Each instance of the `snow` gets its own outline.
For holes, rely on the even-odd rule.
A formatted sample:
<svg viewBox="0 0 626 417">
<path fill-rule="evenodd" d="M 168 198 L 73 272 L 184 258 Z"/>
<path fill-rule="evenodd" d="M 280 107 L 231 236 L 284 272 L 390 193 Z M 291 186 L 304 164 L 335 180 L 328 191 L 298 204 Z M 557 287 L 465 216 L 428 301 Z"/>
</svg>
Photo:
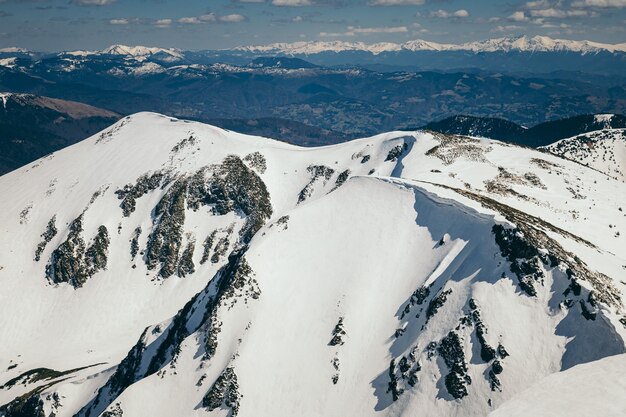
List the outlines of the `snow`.
<svg viewBox="0 0 626 417">
<path fill-rule="evenodd" d="M 15 66 L 16 58 L 12 57 L 13 58 L 6 58 L 0 59 L 0 66 L 11 68 L 14 68 Z"/>
<path fill-rule="evenodd" d="M 614 116 L 613 114 L 597 114 L 595 115 L 594 116 L 594 121 L 597 123 L 603 123 L 609 126 L 611 121 Z"/>
<path fill-rule="evenodd" d="M 227 415 L 224 408 L 209 414 L 201 400 L 227 366 L 235 369 L 241 398 L 238 416 L 409 416 L 418 412 L 430 416 L 485 416 L 552 374 L 568 375 L 583 363 L 624 352 L 624 330 L 617 307 L 599 302 L 597 320 L 584 320 L 577 302 L 570 310 L 562 305 L 569 281 L 564 266 L 542 266 L 544 274 L 535 297 L 524 295 L 491 233 L 497 223 L 512 227 L 505 213 L 483 205 L 475 196 L 487 197 L 547 223 L 532 223 L 594 270 L 607 274 L 608 284 L 623 292 L 624 245 L 626 218 L 618 209 L 625 206 L 626 184 L 577 163 L 550 154 L 485 139 L 456 140 L 425 132 L 390 132 L 337 145 L 315 148 L 304 148 L 151 113 L 141 113 L 124 118 L 106 131 L 1 177 L 0 224 L 0 313 L 7 326 L 0 326 L 0 385 L 30 369 L 44 367 L 61 371 L 99 364 L 58 379 L 0 389 L 0 405 L 49 382 L 41 394 L 48 412 L 53 409 L 48 394 L 58 393 L 61 399 L 56 416 L 85 415 L 83 407 L 93 400 L 146 330 L 137 380 L 117 396 L 102 395 L 93 415 L 119 404 L 125 415 Z M 145 249 L 152 226 L 154 209 L 168 190 L 159 188 L 136 200 L 136 211 L 124 218 L 115 192 L 144 174 L 164 170 L 173 175 L 189 175 L 206 166 L 221 163 L 228 154 L 243 157 L 254 152 L 263 154 L 268 169 L 258 173 L 270 194 L 273 215 L 246 248 L 245 257 L 261 292 L 258 298 L 238 296 L 224 301 L 213 312 L 222 329 L 216 333 L 217 347 L 211 359 L 203 359 L 211 322 L 205 322 L 206 300 L 216 293 L 217 272 L 228 260 L 200 264 L 202 243 L 211 232 L 234 225 L 234 237 L 243 225 L 242 212 L 214 215 L 208 206 L 185 211 L 183 240 L 196 239 L 195 272 L 185 277 L 158 278 L 140 259 L 130 260 L 129 245 L 136 227 L 141 226 L 140 249 Z M 77 290 L 67 284 L 52 285 L 45 279 L 45 265 L 51 253 L 67 236 L 67 225 L 83 212 L 85 242 L 90 242 L 100 224 L 108 228 L 111 240 L 107 269 L 96 274 Z M 428 358 L 428 344 L 442 340 L 451 330 L 459 332 L 471 382 L 467 397 L 454 401 L 442 381 L 449 371 L 440 356 Z M 459 320 L 468 314 L 469 298 L 477 302 L 490 346 L 504 345 L 509 354 L 503 361 L 502 390 L 492 391 L 486 378 L 491 365 L 480 359 L 474 327 L 462 327 Z M 197 294 L 176 358 L 149 375 L 143 375 L 178 311 Z M 399 360 L 414 350 L 421 366 L 416 387 L 408 386 L 395 403 L 388 392 L 390 359 Z M 428 300 L 402 315 L 415 289 L 431 284 L 432 295 L 452 289 L 437 313 L 427 318 Z M 52 215 L 60 232 L 47 245 L 39 263 L 32 256 Z M 330 167 L 333 173 L 312 183 L 310 197 L 298 203 L 300 192 L 311 180 L 311 165 Z M 343 345 L 329 345 L 338 318 L 343 318 L 346 334 Z M 350 178 L 336 189 L 339 174 L 348 170 Z M 396 161 L 389 152 L 408 148 Z M 596 284 L 580 280 L 584 292 Z M 570 188 L 584 197 L 575 199 Z M 229 252 L 238 244 L 230 241 Z"/>
<path fill-rule="evenodd" d="M 570 159 L 592 168 L 609 176 L 626 182 L 626 129 L 606 129 L 591 132 L 570 138 L 563 139 L 543 148 L 550 152 L 565 158 Z M 595 115 L 595 122 L 609 124 L 613 115 Z"/>
<path fill-rule="evenodd" d="M 98 52 L 101 54 L 120 55 L 126 55 L 134 57 L 145 57 L 160 54 L 164 55 L 164 60 L 169 61 L 175 61 L 183 59 L 181 51 L 171 48 L 147 47 L 141 46 L 112 45 Z"/>
<path fill-rule="evenodd" d="M 7 100 L 12 96 L 12 93 L 0 93 L 0 99 L 1 99 L 3 104 L 3 108 L 6 109 Z"/>
<path fill-rule="evenodd" d="M 510 51 L 533 52 L 557 52 L 562 51 L 577 52 L 582 54 L 604 52 L 626 52 L 626 44 L 607 44 L 583 40 L 579 41 L 555 39 L 545 36 L 537 36 L 531 37 L 521 36 L 512 38 L 498 38 L 460 44 L 445 44 L 418 39 L 399 44 L 393 43 L 366 44 L 362 42 L 324 41 L 318 41 L 286 43 L 277 43 L 260 46 L 244 46 L 235 48 L 235 50 L 259 53 L 312 54 L 324 52 L 365 51 L 376 55 L 381 53 L 405 50 L 412 51 L 470 51 L 475 53 L 486 52 Z"/>
<path fill-rule="evenodd" d="M 521 417 L 525 416 L 548 417 L 563 415 L 574 417 L 584 417 L 592 415 L 611 417 L 618 417 L 626 415 L 626 400 L 623 394 L 626 390 L 626 355 L 617 355 L 586 364 L 580 365 L 566 371 L 550 375 L 533 386 L 502 405 L 499 409 L 489 415 L 489 417 Z"/>
</svg>

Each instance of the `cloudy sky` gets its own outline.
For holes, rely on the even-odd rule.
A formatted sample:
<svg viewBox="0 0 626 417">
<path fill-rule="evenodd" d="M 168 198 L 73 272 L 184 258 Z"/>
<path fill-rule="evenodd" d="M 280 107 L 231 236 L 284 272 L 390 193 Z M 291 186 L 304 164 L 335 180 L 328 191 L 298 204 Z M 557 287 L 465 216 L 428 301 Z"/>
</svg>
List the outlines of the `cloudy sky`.
<svg viewBox="0 0 626 417">
<path fill-rule="evenodd" d="M 626 42 L 626 0 L 537 0 L 533 1 L 495 0 L 0 0 L 0 47 L 17 46 L 44 51 L 102 48 L 115 43 L 173 47 L 189 49 L 215 49 L 241 45 L 299 41 L 330 40 L 361 41 L 368 43 L 383 42 L 402 42 L 413 39 L 458 43 L 495 37 L 538 34 L 569 39 L 584 39 L 612 43 Z"/>
</svg>

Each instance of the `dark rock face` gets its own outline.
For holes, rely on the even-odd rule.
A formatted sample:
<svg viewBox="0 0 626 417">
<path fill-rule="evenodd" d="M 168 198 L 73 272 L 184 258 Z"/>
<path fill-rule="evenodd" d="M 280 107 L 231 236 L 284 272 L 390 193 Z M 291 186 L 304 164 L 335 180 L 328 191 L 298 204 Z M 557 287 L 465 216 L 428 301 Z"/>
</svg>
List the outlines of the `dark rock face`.
<svg viewBox="0 0 626 417">
<path fill-rule="evenodd" d="M 193 255 L 195 248 L 195 241 L 191 240 L 188 243 L 180 258 L 178 266 L 178 275 L 182 277 L 193 274 L 195 271 L 195 265 L 193 261 Z"/>
<path fill-rule="evenodd" d="M 209 234 L 203 243 L 203 254 L 201 259 L 200 264 L 202 264 L 206 263 L 209 259 L 212 248 L 217 234 L 217 230 L 215 230 Z"/>
<path fill-rule="evenodd" d="M 350 175 L 350 171 L 351 170 L 347 169 L 346 170 L 340 173 L 337 178 L 335 182 L 335 185 L 332 190 L 333 191 L 342 186 L 348 179 Z"/>
<path fill-rule="evenodd" d="M 204 397 L 201 404 L 210 411 L 214 410 L 221 407 L 231 409 L 230 417 L 234 417 L 238 414 L 240 403 L 241 394 L 238 391 L 239 387 L 238 385 L 237 376 L 232 367 L 228 367 L 220 375 Z"/>
<path fill-rule="evenodd" d="M 421 369 L 421 365 L 418 359 L 418 347 L 415 345 L 407 355 L 392 359 L 388 373 L 390 379 L 388 384 L 387 393 L 391 393 L 393 401 L 395 401 L 403 394 L 406 389 L 416 386 L 419 381 L 417 374 Z"/>
<path fill-rule="evenodd" d="M 398 158 L 402 156 L 408 149 L 408 145 L 405 141 L 402 145 L 398 145 L 394 147 L 389 151 L 385 161 L 390 161 L 394 162 L 398 160 Z"/>
<path fill-rule="evenodd" d="M 334 346 L 343 345 L 344 343 L 343 337 L 346 335 L 343 324 L 343 317 L 340 317 L 337 323 L 332 332 L 332 338 L 329 343 L 330 346 Z"/>
<path fill-rule="evenodd" d="M 123 415 L 123 411 L 119 403 L 116 403 L 110 410 L 106 411 L 102 414 L 102 417 L 122 417 Z"/>
<path fill-rule="evenodd" d="M 261 174 L 264 174 L 267 168 L 267 162 L 265 157 L 261 153 L 257 151 L 247 155 L 244 157 L 244 161 L 248 163 L 250 167 L 254 169 Z"/>
<path fill-rule="evenodd" d="M 101 270 L 106 269 L 107 265 L 108 252 L 108 248 L 110 241 L 107 228 L 103 225 L 98 227 L 98 232 L 91 246 L 86 251 L 85 256 L 85 260 L 89 268 L 89 272 L 90 276 Z"/>
<path fill-rule="evenodd" d="M 476 332 L 476 335 L 479 341 L 481 349 L 480 350 L 481 359 L 485 362 L 489 362 L 496 357 L 496 350 L 490 346 L 485 337 L 487 331 L 486 327 L 482 321 L 479 309 L 474 299 L 470 299 L 469 303 L 471 310 L 471 314 L 474 324 Z"/>
<path fill-rule="evenodd" d="M 467 364 L 465 360 L 465 356 L 460 338 L 456 333 L 451 331 L 446 337 L 441 340 L 438 349 L 439 354 L 443 359 L 450 372 L 445 376 L 445 385 L 448 391 L 455 399 L 459 399 L 469 395 L 466 386 L 471 384 L 471 379 L 467 373 Z"/>
<path fill-rule="evenodd" d="M 182 242 L 183 234 L 183 228 L 185 217 L 185 209 L 186 185 L 185 180 L 180 179 L 175 181 L 155 208 L 154 213 L 155 217 L 153 230 L 148 240 L 146 251 L 146 264 L 149 269 L 159 268 L 158 272 L 159 276 L 166 278 L 176 273 L 180 247 Z"/>
<path fill-rule="evenodd" d="M 57 233 L 56 222 L 56 215 L 54 215 L 49 221 L 44 232 L 41 236 L 43 238 L 42 242 L 38 244 L 36 250 L 34 259 L 38 262 L 41 258 L 41 255 L 45 249 L 47 245 Z"/>
<path fill-rule="evenodd" d="M 430 286 L 422 286 L 414 291 L 411 296 L 401 315 L 400 320 L 410 313 L 412 307 L 416 305 L 420 305 L 424 303 L 425 300 L 429 297 L 430 293 Z"/>
<path fill-rule="evenodd" d="M 442 291 L 430 301 L 426 311 L 426 322 L 435 315 L 440 308 L 444 305 L 447 300 L 448 295 L 452 293 L 452 289 L 447 289 L 449 290 Z"/>
<path fill-rule="evenodd" d="M 130 249 L 131 259 L 134 260 L 139 250 L 139 238 L 142 232 L 142 231 L 141 227 L 137 227 L 133 232 L 133 236 L 130 243 Z"/>
<path fill-rule="evenodd" d="M 52 252 L 50 260 L 46 268 L 46 275 L 48 279 L 54 283 L 69 283 L 76 287 L 82 286 L 88 277 L 83 260 L 83 256 L 85 249 L 85 243 L 81 235 L 83 228 L 83 216 L 81 215 L 72 222 L 69 226 L 69 233 L 67 239 L 56 249 Z"/>
<path fill-rule="evenodd" d="M 129 184 L 118 190 L 115 193 L 118 197 L 122 201 L 120 205 L 123 211 L 124 216 L 128 217 L 131 213 L 135 211 L 136 203 L 136 199 L 137 199 L 158 188 L 166 185 L 170 181 L 163 172 L 157 171 L 151 175 L 145 174 L 138 178 L 134 185 Z"/>
<path fill-rule="evenodd" d="M 231 212 L 236 212 L 246 219 L 239 233 L 242 243 L 247 243 L 272 215 L 272 210 L 269 194 L 265 185 L 255 172 L 246 166 L 238 156 L 230 155 L 225 158 L 222 164 L 201 169 L 189 177 L 182 177 L 174 181 L 154 210 L 153 230 L 148 240 L 146 251 L 146 264 L 149 269 L 158 269 L 158 275 L 164 279 L 178 273 L 180 277 L 194 272 L 191 257 L 193 250 L 188 246 L 185 252 L 181 254 L 186 209 L 197 210 L 204 206 L 210 206 L 214 215 L 224 215 Z M 230 243 L 230 235 L 234 229 L 230 228 L 226 236 L 217 242 L 211 261 L 216 264 L 226 254 Z M 205 240 L 202 263 L 207 261 L 216 235 L 212 234 Z M 264 160 L 259 156 L 253 158 L 259 165 Z M 158 186 L 157 182 L 153 181 L 151 186 Z"/>
<path fill-rule="evenodd" d="M 104 225 L 100 226 L 92 244 L 87 248 L 85 248 L 85 242 L 82 237 L 83 227 L 83 216 L 82 214 L 70 224 L 67 240 L 54 250 L 46 267 L 46 276 L 51 282 L 56 284 L 63 283 L 68 283 L 76 288 L 80 287 L 92 276 L 99 271 L 105 269 L 107 265 L 108 247 L 110 242 L 108 231 Z"/>
<path fill-rule="evenodd" d="M 30 395 L 26 395 L 18 398 L 0 408 L 0 416 L 5 417 L 46 417 L 44 409 L 44 403 L 39 394 L 36 392 Z"/>
<path fill-rule="evenodd" d="M 537 249 L 525 240 L 516 229 L 507 229 L 500 225 L 493 225 L 492 232 L 494 233 L 496 242 L 500 248 L 502 256 L 509 261 L 511 270 L 517 277 L 520 288 L 528 295 L 533 297 L 537 295 L 535 287 L 535 283 L 542 280 L 544 276 L 541 266 L 541 262 Z"/>
<path fill-rule="evenodd" d="M 311 176 L 309 183 L 300 191 L 298 199 L 298 204 L 304 202 L 307 198 L 311 196 L 315 184 L 319 179 L 323 179 L 324 185 L 331 178 L 335 171 L 331 168 L 326 166 L 320 165 L 310 165 L 307 169 Z"/>
</svg>

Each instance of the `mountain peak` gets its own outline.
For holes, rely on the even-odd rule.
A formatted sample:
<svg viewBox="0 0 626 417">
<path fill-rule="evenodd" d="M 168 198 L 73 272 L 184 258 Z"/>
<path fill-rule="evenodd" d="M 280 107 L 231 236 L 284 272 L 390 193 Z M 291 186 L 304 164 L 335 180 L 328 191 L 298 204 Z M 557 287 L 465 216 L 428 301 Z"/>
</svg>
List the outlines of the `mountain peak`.
<svg viewBox="0 0 626 417">
<path fill-rule="evenodd" d="M 584 40 L 580 41 L 557 39 L 539 35 L 531 37 L 525 36 L 496 38 L 459 44 L 448 44 L 418 39 L 399 44 L 395 43 L 386 43 L 368 44 L 361 42 L 329 41 L 319 41 L 284 43 L 277 43 L 265 45 L 235 47 L 235 50 L 258 53 L 263 52 L 294 54 L 314 54 L 324 52 L 362 51 L 377 54 L 385 52 L 404 51 L 468 51 L 476 53 L 483 52 L 508 52 L 512 51 L 525 52 L 561 52 L 596 53 L 604 51 L 609 52 L 626 52 L 626 44 L 607 44 Z"/>
</svg>

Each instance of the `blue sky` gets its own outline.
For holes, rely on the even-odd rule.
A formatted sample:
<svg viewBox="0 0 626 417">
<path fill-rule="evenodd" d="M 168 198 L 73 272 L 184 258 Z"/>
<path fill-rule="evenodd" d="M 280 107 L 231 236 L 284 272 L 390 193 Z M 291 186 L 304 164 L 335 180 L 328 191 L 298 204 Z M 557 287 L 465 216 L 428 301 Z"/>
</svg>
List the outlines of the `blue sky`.
<svg viewBox="0 0 626 417">
<path fill-rule="evenodd" d="M 534 0 L 528 1 L 460 0 L 130 0 L 0 0 L 0 47 L 16 46 L 45 51 L 101 48 L 115 43 L 173 47 L 188 49 L 215 49 L 242 45 L 300 41 L 333 40 L 376 42 L 402 42 L 413 39 L 458 43 L 495 37 L 538 34 L 568 39 L 586 39 L 610 43 L 626 42 L 626 0 Z"/>
</svg>

